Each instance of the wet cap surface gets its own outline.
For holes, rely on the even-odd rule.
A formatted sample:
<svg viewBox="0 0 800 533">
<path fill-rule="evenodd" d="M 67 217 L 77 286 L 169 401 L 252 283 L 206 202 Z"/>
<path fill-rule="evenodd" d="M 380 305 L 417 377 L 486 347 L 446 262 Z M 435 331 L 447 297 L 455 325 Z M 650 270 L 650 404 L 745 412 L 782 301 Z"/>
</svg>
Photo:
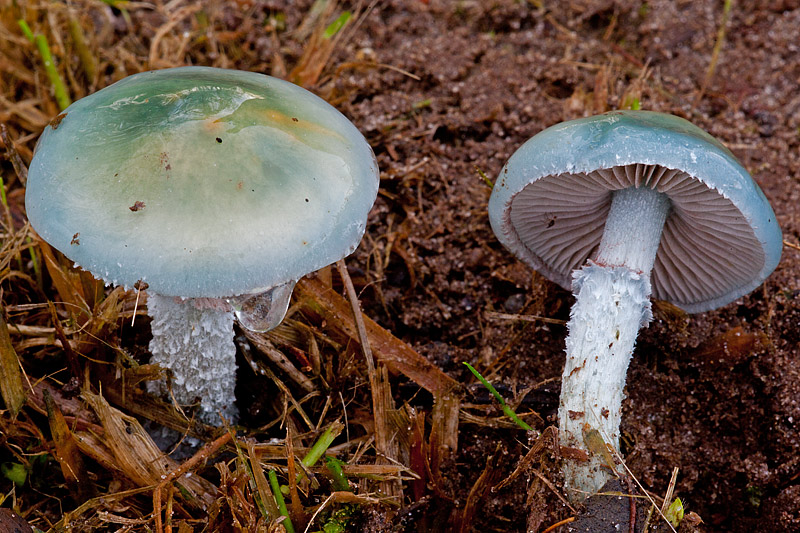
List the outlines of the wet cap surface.
<svg viewBox="0 0 800 533">
<path fill-rule="evenodd" d="M 614 190 L 635 186 L 651 187 L 669 196 L 671 204 L 652 274 L 653 297 L 670 301 L 690 312 L 706 311 L 725 304 L 754 289 L 771 273 L 779 261 L 783 240 L 773 212 L 764 195 L 735 157 L 714 138 L 680 117 L 645 111 L 617 111 L 606 114 L 562 123 L 545 130 L 526 142 L 509 160 L 497 180 L 489 204 L 490 223 L 501 242 L 518 257 L 563 287 L 570 288 L 571 273 L 591 258 L 601 238 Z"/>
<path fill-rule="evenodd" d="M 72 260 L 108 282 L 130 286 L 142 279 L 158 294 L 189 297 L 222 297 L 253 292 L 302 277 L 353 252 L 364 233 L 367 215 L 379 188 L 377 162 L 363 136 L 341 113 L 315 95 L 288 82 L 255 73 L 202 67 L 184 67 L 136 74 L 73 104 L 44 130 L 30 168 L 26 199 L 27 216 L 38 233 Z"/>
</svg>

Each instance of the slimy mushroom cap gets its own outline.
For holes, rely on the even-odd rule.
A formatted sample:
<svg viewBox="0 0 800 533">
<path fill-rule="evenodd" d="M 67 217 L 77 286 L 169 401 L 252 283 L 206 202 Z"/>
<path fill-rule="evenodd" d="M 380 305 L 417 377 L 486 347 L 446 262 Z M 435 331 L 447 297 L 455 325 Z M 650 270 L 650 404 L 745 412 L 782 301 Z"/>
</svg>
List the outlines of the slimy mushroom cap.
<svg viewBox="0 0 800 533">
<path fill-rule="evenodd" d="M 147 283 L 152 291 L 168 296 L 217 298 L 253 293 L 294 281 L 353 252 L 364 233 L 366 218 L 377 194 L 378 172 L 374 154 L 361 134 L 342 114 L 317 96 L 288 82 L 255 73 L 203 67 L 185 67 L 135 74 L 74 103 L 47 127 L 39 141 L 29 172 L 26 206 L 29 219 L 39 234 L 73 261 L 108 282 L 132 287 L 139 279 Z"/>
<path fill-rule="evenodd" d="M 728 149 L 707 133 L 680 117 L 648 111 L 617 111 L 562 123 L 538 133 L 513 154 L 499 175 L 489 205 L 490 223 L 501 242 L 523 261 L 565 288 L 571 288 L 572 273 L 594 255 L 602 236 L 614 191 L 632 187 L 649 187 L 667 195 L 671 203 L 651 277 L 653 296 L 673 303 L 689 312 L 700 312 L 724 305 L 755 288 L 772 272 L 781 257 L 782 237 L 773 211 L 759 187 Z"/>
</svg>

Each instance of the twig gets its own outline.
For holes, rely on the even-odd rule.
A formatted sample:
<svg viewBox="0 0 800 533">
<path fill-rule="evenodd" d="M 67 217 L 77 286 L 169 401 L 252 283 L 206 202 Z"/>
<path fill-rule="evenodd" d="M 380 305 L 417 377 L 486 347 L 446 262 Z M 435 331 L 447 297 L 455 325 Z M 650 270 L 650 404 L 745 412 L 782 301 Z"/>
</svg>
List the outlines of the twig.
<svg viewBox="0 0 800 533">
<path fill-rule="evenodd" d="M 795 250 L 800 251 L 800 245 L 799 245 L 783 240 L 783 245 L 790 248 Z"/>
<path fill-rule="evenodd" d="M 378 360 L 388 367 L 390 371 L 403 374 L 420 386 L 431 392 L 438 401 L 461 388 L 460 384 L 404 342 L 364 315 L 363 319 L 371 347 Z M 353 308 L 348 301 L 318 278 L 306 277 L 298 281 L 295 289 L 303 314 L 320 322 L 325 321 L 330 329 L 355 343 L 360 343 L 355 317 L 347 311 Z"/>
<path fill-rule="evenodd" d="M 460 526 L 459 531 L 462 533 L 472 531 L 474 517 L 477 510 L 477 505 L 486 495 L 490 491 L 494 478 L 499 474 L 498 469 L 499 457 L 502 452 L 502 445 L 498 444 L 495 450 L 494 454 L 488 456 L 486 460 L 486 465 L 484 469 L 469 491 L 460 519 Z"/>
<path fill-rule="evenodd" d="M 554 446 L 557 446 L 557 431 L 554 426 L 550 426 L 542 432 L 526 454 L 520 461 L 516 468 L 511 474 L 492 489 L 494 493 L 510 483 L 522 473 L 544 449 L 546 444 L 546 440 L 548 437 L 552 438 Z"/>
<path fill-rule="evenodd" d="M 389 431 L 386 423 L 387 419 L 386 412 L 389 395 L 384 393 L 387 381 L 388 373 L 385 366 L 381 366 L 381 375 L 379 376 L 374 363 L 374 359 L 357 295 L 343 259 L 336 262 L 337 269 L 344 284 L 351 305 L 362 350 L 367 366 L 372 398 L 374 423 L 375 423 L 375 444 L 378 454 L 393 460 L 393 455 L 390 451 Z M 396 495 L 394 488 L 386 483 L 385 494 L 392 496 Z"/>
<path fill-rule="evenodd" d="M 367 334 L 357 294 L 343 259 L 336 262 L 336 265 L 343 282 L 351 305 L 362 350 L 367 365 L 369 378 L 371 383 L 375 378 L 375 368 L 374 359 Z"/>
<path fill-rule="evenodd" d="M 353 61 L 351 62 L 346 62 L 338 65 L 335 73 L 337 76 L 344 70 L 361 66 L 368 67 L 378 67 L 383 68 L 397 72 L 416 81 L 421 81 L 420 77 L 406 70 L 389 64 L 371 61 Z"/>
<path fill-rule="evenodd" d="M 86 501 L 73 511 L 64 514 L 61 520 L 51 527 L 48 532 L 64 531 L 68 530 L 71 521 L 78 518 L 89 510 L 113 503 L 128 497 L 137 495 L 151 490 L 154 486 L 145 486 L 124 491 L 98 496 Z"/>
<path fill-rule="evenodd" d="M 139 280 L 133 284 L 136 291 L 136 298 L 131 321 L 131 327 L 133 327 L 135 322 L 135 317 L 137 316 L 137 312 L 140 298 L 141 291 L 146 289 L 150 286 L 146 283 L 141 280 Z"/>
<path fill-rule="evenodd" d="M 672 472 L 671 478 L 667 489 L 661 509 L 664 514 L 670 505 L 676 484 L 677 477 L 679 469 L 678 467 L 675 467 Z"/>
<path fill-rule="evenodd" d="M 296 400 L 287 385 L 273 373 L 271 369 L 261 361 L 255 361 L 247 349 L 242 351 L 245 359 L 253 370 L 257 371 L 266 376 L 276 384 L 303 419 L 309 429 L 313 429 L 314 425 L 310 418 L 303 408 L 300 402 Z M 280 353 L 276 349 L 275 352 Z"/>
<path fill-rule="evenodd" d="M 161 512 L 161 490 L 176 479 L 184 475 L 191 469 L 198 465 L 202 461 L 207 459 L 223 446 L 231 440 L 231 432 L 226 432 L 215 440 L 205 446 L 192 457 L 167 475 L 155 488 L 153 498 L 153 511 L 155 515 L 155 528 L 157 533 L 164 533 Z"/>
<path fill-rule="evenodd" d="M 490 311 L 486 311 L 484 315 L 487 320 L 516 320 L 530 322 L 541 322 L 559 325 L 566 325 L 567 322 L 563 320 L 544 317 L 536 315 L 530 315 L 510 314 Z"/>
<path fill-rule="evenodd" d="M 565 525 L 572 522 L 576 520 L 576 516 L 571 516 L 573 517 L 570 517 L 555 523 L 543 530 L 542 533 L 549 533 L 553 531 L 557 528 L 563 525 Z"/>
<path fill-rule="evenodd" d="M 577 514 L 577 510 L 573 507 L 570 504 L 561 494 L 553 484 L 542 473 L 535 469 L 532 469 L 532 471 L 559 499 L 565 506 L 569 508 L 572 513 Z"/>
<path fill-rule="evenodd" d="M 246 444 L 253 478 L 260 501 L 264 508 L 262 512 L 266 513 L 267 520 L 276 520 L 279 516 L 279 509 L 270 489 L 260 461 L 260 454 L 256 452 L 254 443 L 249 439 Z"/>
<path fill-rule="evenodd" d="M 636 515 L 637 517 L 636 504 L 636 499 L 637 498 L 633 497 L 634 493 L 634 488 L 633 483 L 630 478 L 626 479 L 628 492 L 632 495 L 629 499 L 629 533 L 635 533 Z"/>
<path fill-rule="evenodd" d="M 242 328 L 246 337 L 261 353 L 267 357 L 292 379 L 296 383 L 306 392 L 313 392 L 318 390 L 315 384 L 304 374 L 279 350 L 275 347 L 271 341 L 262 334 L 250 331 L 245 328 Z"/>
<path fill-rule="evenodd" d="M 48 302 L 51 320 L 54 326 L 56 335 L 61 342 L 67 361 L 67 366 L 73 379 L 76 380 L 79 385 L 83 385 L 83 369 L 78 354 L 73 348 L 65 333 L 57 314 L 56 308 L 52 301 Z"/>
<path fill-rule="evenodd" d="M 336 493 L 331 493 L 325 500 L 317 509 L 312 516 L 309 522 L 304 531 L 304 533 L 308 533 L 316 518 L 334 498 Z"/>
<path fill-rule="evenodd" d="M 662 513 L 666 513 L 673 495 L 678 471 L 678 467 L 674 467 L 669 484 L 662 504 L 661 511 Z M 646 533 L 649 531 L 650 523 L 652 517 L 653 511 L 657 507 L 649 507 L 646 518 L 642 529 L 642 533 Z"/>
<path fill-rule="evenodd" d="M 296 470 L 295 456 L 291 426 L 287 426 L 286 431 L 286 437 L 285 442 L 287 450 L 287 461 L 289 490 L 291 498 L 291 513 L 294 523 L 297 523 L 298 527 L 302 528 L 305 522 L 305 515 L 303 507 L 300 501 L 297 485 L 298 477 Z"/>
</svg>

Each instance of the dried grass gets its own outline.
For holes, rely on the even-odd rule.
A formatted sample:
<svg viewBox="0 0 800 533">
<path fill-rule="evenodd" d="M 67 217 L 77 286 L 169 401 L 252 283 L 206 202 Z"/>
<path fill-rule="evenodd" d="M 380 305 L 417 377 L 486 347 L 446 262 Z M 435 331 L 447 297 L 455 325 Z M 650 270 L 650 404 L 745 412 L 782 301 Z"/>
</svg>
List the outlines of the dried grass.
<svg viewBox="0 0 800 533">
<path fill-rule="evenodd" d="M 255 394 L 270 420 L 238 436 L 210 428 L 192 420 L 190 405 L 181 410 L 144 392 L 141 382 L 161 376 L 161 370 L 146 364 L 147 321 L 132 322 L 146 304 L 138 291 L 106 288 L 39 239 L 25 221 L 24 186 L 37 135 L 60 112 L 53 87 L 35 47 L 20 33 L 19 19 L 48 41 L 55 72 L 73 101 L 139 71 L 192 64 L 234 68 L 281 75 L 333 98 L 336 77 L 353 68 L 393 68 L 346 54 L 343 47 L 375 4 L 357 5 L 346 27 L 330 37 L 323 32 L 343 11 L 334 0 L 320 2 L 321 10 L 304 16 L 270 10 L 266 4 L 244 0 L 235 2 L 172 0 L 151 2 L 75 0 L 66 4 L 0 2 L 0 148 L 5 157 L 0 162 L 4 191 L 0 277 L 4 310 L 0 319 L 0 387 L 7 409 L 0 412 L 3 456 L 26 467 L 29 482 L 14 489 L 14 508 L 42 530 L 198 531 L 207 525 L 210 530 L 277 531 L 283 530 L 265 473 L 272 469 L 289 481 L 292 514 L 297 524 L 320 529 L 331 511 L 343 505 L 381 505 L 388 511 L 402 504 L 403 487 L 409 482 L 417 499 L 427 492 L 426 480 L 442 488 L 440 468 L 457 451 L 461 386 L 404 343 L 361 313 L 352 290 L 347 300 L 331 283 L 342 283 L 329 274 L 301 280 L 287 319 L 279 329 L 264 335 L 247 333 L 240 346 L 254 372 L 250 380 L 259 384 Z M 326 466 L 303 467 L 300 460 L 324 428 L 341 419 L 348 425 L 327 453 L 338 456 L 355 492 L 333 490 Z M 212 444 L 181 464 L 161 451 L 144 428 L 142 420 Z M 395 406 L 389 373 L 403 376 L 435 396 L 433 412 L 411 412 Z M 490 478 L 483 477 L 470 502 L 484 492 Z M 31 457 L 52 457 L 49 465 L 38 467 Z M 404 433 L 413 420 L 414 438 Z"/>
</svg>

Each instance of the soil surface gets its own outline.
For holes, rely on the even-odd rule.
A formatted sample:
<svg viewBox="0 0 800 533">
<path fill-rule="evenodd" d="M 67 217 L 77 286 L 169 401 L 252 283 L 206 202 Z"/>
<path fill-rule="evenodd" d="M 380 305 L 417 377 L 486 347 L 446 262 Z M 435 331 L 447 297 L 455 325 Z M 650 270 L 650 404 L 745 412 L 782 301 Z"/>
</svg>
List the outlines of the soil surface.
<svg viewBox="0 0 800 533">
<path fill-rule="evenodd" d="M 363 513 L 359 527 L 364 531 L 441 531 L 453 528 L 452 510 L 473 506 L 465 531 L 539 531 L 574 514 L 563 502 L 555 451 L 550 447 L 524 472 L 502 488 L 477 495 L 470 492 L 489 464 L 494 485 L 510 475 L 543 430 L 555 422 L 566 329 L 572 295 L 526 267 L 499 244 L 490 227 L 486 207 L 491 190 L 480 173 L 493 181 L 509 156 L 527 139 L 552 124 L 631 105 L 685 117 L 725 143 L 753 175 L 774 208 L 787 243 L 800 245 L 800 3 L 794 0 L 736 1 L 726 16 L 722 1 L 655 0 L 646 2 L 599 0 L 564 2 L 501 0 L 387 0 L 377 2 L 333 53 L 321 82 L 310 88 L 336 105 L 364 134 L 375 151 L 381 171 L 381 189 L 362 244 L 347 262 L 365 313 L 467 387 L 464 401 L 475 419 L 460 419 L 457 454 L 442 467 L 442 487 L 407 492 L 399 513 L 379 506 Z M 665 303 L 655 302 L 655 321 L 641 332 L 629 372 L 622 424 L 624 461 L 641 484 L 654 494 L 665 494 L 674 468 L 679 470 L 674 493 L 703 521 L 682 524 L 681 531 L 736 532 L 800 532 L 800 250 L 786 246 L 779 267 L 758 290 L 716 311 L 690 316 Z M 245 16 L 265 19 L 279 12 L 287 32 L 299 28 L 311 2 L 242 2 L 216 6 L 217 32 L 235 32 Z M 300 45 L 249 35 L 246 56 L 218 65 L 285 75 L 277 56 L 290 65 L 302 54 Z M 503 414 L 463 364 L 478 368 L 520 412 L 538 412 L 526 418 L 537 430 L 528 437 L 516 428 L 497 425 Z M 394 403 L 430 412 L 432 398 L 404 376 L 391 377 Z M 155 29 L 162 21 L 145 10 L 133 10 L 134 22 Z M 124 340 L 137 357 L 146 351 L 147 334 Z M 541 316 L 556 320 L 527 322 L 499 317 L 497 313 Z M 109 66 L 109 77 L 100 87 L 122 75 Z M 619 511 L 628 525 L 628 503 Z M 152 31 L 141 36 L 145 45 L 154 37 Z"/>
<path fill-rule="evenodd" d="M 633 95 L 643 108 L 683 116 L 723 141 L 753 175 L 772 204 L 788 242 L 800 243 L 800 97 L 796 91 L 800 78 L 800 9 L 796 2 L 738 2 L 732 7 L 713 75 L 705 82 L 723 15 L 722 2 L 622 1 L 546 2 L 542 9 L 529 2 L 431 2 L 384 2 L 368 18 L 352 45 L 374 51 L 377 61 L 414 74 L 419 81 L 394 70 L 345 74 L 336 86 L 347 98 L 342 107 L 374 145 L 382 171 L 382 193 L 367 232 L 373 236 L 392 235 L 393 250 L 383 271 L 365 270 L 370 286 L 362 295 L 369 314 L 461 381 L 473 381 L 459 364 L 466 360 L 515 392 L 560 380 L 566 328 L 539 323 L 524 324 L 487 319 L 487 310 L 567 319 L 572 295 L 525 268 L 497 243 L 488 224 L 486 205 L 490 193 L 476 169 L 494 179 L 507 158 L 530 136 L 555 123 L 620 107 Z M 705 531 L 800 531 L 800 356 L 798 352 L 798 250 L 786 248 L 781 263 L 761 289 L 717 311 L 689 317 L 657 303 L 655 323 L 641 332 L 629 373 L 622 428 L 627 465 L 646 487 L 662 494 L 674 468 L 680 468 L 676 492 L 705 521 Z M 487 453 L 499 443 L 508 455 L 507 468 L 523 450 L 512 435 L 464 424 L 460 429 L 461 448 L 452 472 L 455 486 L 471 486 Z M 490 496 L 478 514 L 475 530 L 525 530 L 524 485 Z M 533 511 L 562 516 L 560 501 L 548 495 L 544 504 L 529 501 Z M 367 252 L 383 252 L 387 246 L 374 237 L 358 250 L 361 264 L 368 264 Z"/>
</svg>

